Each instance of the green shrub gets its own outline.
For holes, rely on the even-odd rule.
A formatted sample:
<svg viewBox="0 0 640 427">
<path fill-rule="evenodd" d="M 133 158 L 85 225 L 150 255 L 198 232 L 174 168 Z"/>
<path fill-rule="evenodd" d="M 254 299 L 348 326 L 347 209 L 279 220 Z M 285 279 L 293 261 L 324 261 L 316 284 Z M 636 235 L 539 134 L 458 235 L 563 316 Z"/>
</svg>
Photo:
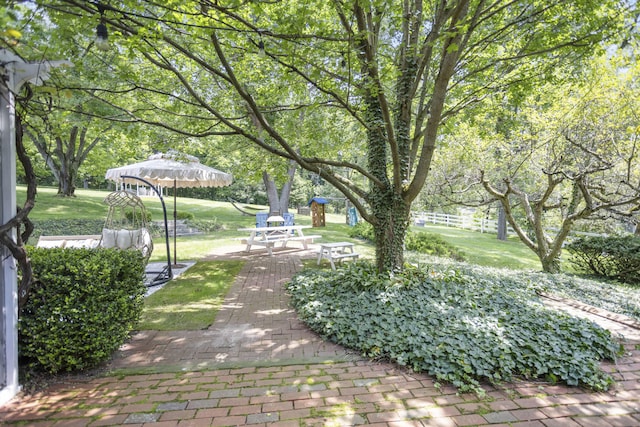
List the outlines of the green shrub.
<svg viewBox="0 0 640 427">
<path fill-rule="evenodd" d="M 465 257 L 464 253 L 443 239 L 443 238 L 436 234 L 423 232 L 409 232 L 405 241 L 405 246 L 406 250 L 438 256 L 451 258 L 460 261 L 464 261 Z"/>
<path fill-rule="evenodd" d="M 565 247 L 572 255 L 570 261 L 578 272 L 594 275 L 598 277 L 614 280 L 633 285 L 640 285 L 640 237 L 630 235 L 626 236 L 600 237 L 586 237 L 578 239 Z"/>
<path fill-rule="evenodd" d="M 125 214 L 126 219 L 132 224 L 139 224 L 143 223 L 143 212 L 139 210 L 134 211 L 126 211 Z M 144 210 L 144 223 L 150 223 L 152 219 L 151 212 Z"/>
<path fill-rule="evenodd" d="M 187 223 L 189 226 L 194 228 L 201 232 L 208 233 L 219 231 L 223 228 L 222 224 L 218 223 L 217 218 L 212 220 L 188 220 Z"/>
<path fill-rule="evenodd" d="M 357 350 L 368 357 L 389 359 L 418 371 L 425 372 L 464 391 L 470 390 L 482 393 L 481 380 L 496 383 L 510 380 L 517 376 L 565 382 L 570 385 L 585 385 L 596 390 L 606 390 L 614 380 L 600 369 L 599 360 L 614 359 L 621 349 L 609 332 L 589 321 L 576 318 L 546 307 L 541 303 L 529 281 L 517 275 L 510 276 L 452 265 L 432 266 L 429 270 L 410 267 L 400 274 L 380 275 L 371 264 L 357 262 L 337 271 L 306 270 L 295 276 L 288 286 L 292 301 L 301 319 L 315 331 L 333 341 Z"/>
<path fill-rule="evenodd" d="M 79 370 L 90 368 L 108 359 L 125 341 L 141 315 L 145 287 L 143 282 L 144 264 L 140 251 L 123 251 L 112 249 L 47 249 L 30 247 L 28 251 L 32 264 L 35 279 L 27 302 L 20 312 L 18 324 L 19 354 L 30 368 L 51 373 Z"/>
<path fill-rule="evenodd" d="M 463 252 L 459 250 L 436 234 L 423 232 L 413 232 L 409 231 L 405 240 L 405 249 L 409 251 L 413 251 L 441 257 L 446 257 L 461 261 L 465 260 L 465 256 Z M 349 229 L 349 237 L 361 238 L 373 242 L 375 239 L 373 226 L 365 221 L 361 221 Z"/>
<path fill-rule="evenodd" d="M 190 220 L 194 219 L 194 214 L 188 211 L 177 211 L 176 214 L 176 218 L 179 220 Z"/>
<path fill-rule="evenodd" d="M 349 237 L 360 238 L 369 241 L 374 242 L 375 240 L 374 230 L 371 224 L 365 221 L 360 221 L 354 226 L 349 229 Z"/>
</svg>

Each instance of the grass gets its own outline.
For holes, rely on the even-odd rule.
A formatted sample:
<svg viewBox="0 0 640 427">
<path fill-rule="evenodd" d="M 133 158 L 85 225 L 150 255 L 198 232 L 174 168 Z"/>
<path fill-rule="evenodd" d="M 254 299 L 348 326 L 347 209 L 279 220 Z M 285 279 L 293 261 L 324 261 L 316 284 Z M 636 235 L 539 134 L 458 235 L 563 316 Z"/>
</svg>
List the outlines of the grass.
<svg viewBox="0 0 640 427">
<path fill-rule="evenodd" d="M 416 232 L 423 231 L 438 234 L 445 240 L 464 252 L 469 263 L 483 266 L 514 269 L 530 269 L 541 270 L 540 262 L 533 252 L 528 248 L 516 237 L 512 237 L 505 241 L 498 240 L 496 234 L 482 233 L 450 227 L 427 225 L 423 227 L 414 226 L 410 228 Z"/>
<path fill-rule="evenodd" d="M 194 330 L 205 329 L 212 324 L 228 290 L 244 263 L 240 261 L 201 261 L 190 268 L 181 276 L 165 285 L 162 289 L 154 293 L 145 299 L 143 315 L 138 325 L 137 330 Z"/>
</svg>

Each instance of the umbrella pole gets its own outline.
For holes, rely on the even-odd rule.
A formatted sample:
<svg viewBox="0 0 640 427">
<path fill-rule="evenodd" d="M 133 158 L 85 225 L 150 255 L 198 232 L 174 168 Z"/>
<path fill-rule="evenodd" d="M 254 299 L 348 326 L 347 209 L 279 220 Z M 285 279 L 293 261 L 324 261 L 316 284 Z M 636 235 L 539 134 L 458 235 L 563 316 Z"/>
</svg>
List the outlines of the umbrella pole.
<svg viewBox="0 0 640 427">
<path fill-rule="evenodd" d="M 174 265 L 177 266 L 177 245 L 176 241 L 177 235 L 177 217 L 176 202 L 177 194 L 176 196 L 177 190 L 177 181 L 174 177 L 174 213 L 173 211 L 174 217 L 174 227 L 173 231 L 174 237 L 173 235 L 174 245 Z"/>
<path fill-rule="evenodd" d="M 139 180 L 143 182 L 151 188 L 156 194 L 159 198 L 162 206 L 164 222 L 165 238 L 167 257 L 167 263 L 166 276 L 156 278 L 153 284 L 155 285 L 167 282 L 173 278 L 173 274 L 171 266 L 170 248 L 168 232 L 167 217 L 167 212 L 165 203 L 161 193 L 158 188 L 148 181 L 142 178 L 133 176 L 123 175 L 121 176 L 122 180 L 126 178 Z"/>
</svg>

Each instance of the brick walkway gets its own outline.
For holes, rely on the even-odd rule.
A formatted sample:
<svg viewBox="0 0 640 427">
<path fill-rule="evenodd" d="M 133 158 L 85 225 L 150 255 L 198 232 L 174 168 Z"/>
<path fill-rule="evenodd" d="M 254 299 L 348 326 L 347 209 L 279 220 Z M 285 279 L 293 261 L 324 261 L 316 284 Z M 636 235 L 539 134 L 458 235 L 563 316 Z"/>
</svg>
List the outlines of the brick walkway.
<svg viewBox="0 0 640 427">
<path fill-rule="evenodd" d="M 605 393 L 593 393 L 579 388 L 519 381 L 500 388 L 488 386 L 485 399 L 471 394 L 458 394 L 449 385 L 437 389 L 429 376 L 410 372 L 391 364 L 365 361 L 338 346 L 324 342 L 298 321 L 280 287 L 301 266 L 299 252 L 281 253 L 271 258 L 256 253 L 248 257 L 238 251 L 211 257 L 243 257 L 247 262 L 229 293 L 214 323 L 208 330 L 165 333 L 137 333 L 109 365 L 120 374 L 55 384 L 37 395 L 21 396 L 0 409 L 0 424 L 26 426 L 93 426 L 122 425 L 163 427 L 167 426 L 339 426 L 366 425 L 394 427 L 425 426 L 518 426 L 537 427 L 640 426 L 640 331 L 618 323 L 607 325 L 628 336 L 625 356 L 613 364 L 603 365 L 618 380 L 614 389 Z M 608 322 L 600 313 L 588 314 L 596 321 Z M 571 307 L 555 302 L 562 309 L 577 310 Z"/>
</svg>

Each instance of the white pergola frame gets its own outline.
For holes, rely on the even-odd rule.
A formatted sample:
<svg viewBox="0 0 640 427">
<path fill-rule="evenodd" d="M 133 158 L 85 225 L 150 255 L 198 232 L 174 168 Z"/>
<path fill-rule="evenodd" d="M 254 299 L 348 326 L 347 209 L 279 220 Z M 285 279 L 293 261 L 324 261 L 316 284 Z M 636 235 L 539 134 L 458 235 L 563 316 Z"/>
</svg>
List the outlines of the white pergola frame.
<svg viewBox="0 0 640 427">
<path fill-rule="evenodd" d="M 0 49 L 0 214 L 0 224 L 7 224 L 16 214 L 16 173 L 15 124 L 15 95 L 26 82 L 38 85 L 48 78 L 49 69 L 62 65 L 73 65 L 68 61 L 44 61 L 28 63 L 10 51 Z M 0 245 L 0 306 L 3 310 L 0 314 L 0 405 L 9 401 L 19 392 L 18 371 L 17 324 L 18 317 L 17 272 L 16 262 L 7 248 Z M 13 239 L 16 240 L 16 230 L 13 230 Z"/>
</svg>

